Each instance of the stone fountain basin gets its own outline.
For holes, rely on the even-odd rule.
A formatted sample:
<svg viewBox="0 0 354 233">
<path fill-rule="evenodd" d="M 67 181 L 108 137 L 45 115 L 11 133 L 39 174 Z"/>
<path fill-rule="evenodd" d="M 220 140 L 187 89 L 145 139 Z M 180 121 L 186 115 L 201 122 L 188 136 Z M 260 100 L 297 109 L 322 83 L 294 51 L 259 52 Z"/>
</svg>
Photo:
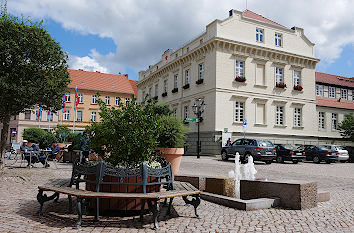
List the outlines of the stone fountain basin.
<svg viewBox="0 0 354 233">
<path fill-rule="evenodd" d="M 175 180 L 178 181 L 188 182 L 203 192 L 201 195 L 202 199 L 226 206 L 243 210 L 252 210 L 262 208 L 279 207 L 298 210 L 316 207 L 318 202 L 329 200 L 329 192 L 317 192 L 317 182 L 296 180 L 269 180 L 265 179 L 249 180 L 240 180 L 240 198 L 235 198 L 234 178 L 218 177 L 188 176 L 175 176 Z"/>
</svg>

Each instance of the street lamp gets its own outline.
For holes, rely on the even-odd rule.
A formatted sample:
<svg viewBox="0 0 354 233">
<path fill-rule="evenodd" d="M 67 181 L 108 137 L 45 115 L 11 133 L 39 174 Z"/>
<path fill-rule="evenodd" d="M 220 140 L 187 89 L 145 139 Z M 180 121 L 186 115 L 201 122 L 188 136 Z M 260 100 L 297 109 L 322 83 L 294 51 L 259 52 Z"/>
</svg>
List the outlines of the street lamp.
<svg viewBox="0 0 354 233">
<path fill-rule="evenodd" d="M 194 105 L 192 107 L 194 113 L 197 117 L 198 134 L 197 145 L 197 158 L 200 158 L 200 122 L 202 118 L 202 113 L 203 113 L 205 109 L 205 104 L 206 106 L 205 101 L 200 98 L 199 97 L 196 101 L 195 99 Z"/>
</svg>

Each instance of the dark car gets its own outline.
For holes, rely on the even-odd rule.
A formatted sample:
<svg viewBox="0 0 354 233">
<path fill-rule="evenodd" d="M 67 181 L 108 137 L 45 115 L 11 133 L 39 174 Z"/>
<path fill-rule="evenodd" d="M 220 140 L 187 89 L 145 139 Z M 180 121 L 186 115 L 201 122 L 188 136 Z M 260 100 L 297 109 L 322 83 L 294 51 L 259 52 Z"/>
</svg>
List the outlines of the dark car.
<svg viewBox="0 0 354 233">
<path fill-rule="evenodd" d="M 299 162 L 299 161 L 303 161 L 305 158 L 305 152 L 299 150 L 293 146 L 292 145 L 284 144 L 277 144 L 275 145 L 276 149 L 276 155 L 277 153 L 276 161 L 279 163 L 284 163 L 284 161 L 291 161 L 295 164 Z"/>
<path fill-rule="evenodd" d="M 305 152 L 306 160 L 308 161 L 312 161 L 315 163 L 321 163 L 319 162 L 324 161 L 327 163 L 335 162 L 338 160 L 338 156 L 335 151 L 330 150 L 323 146 L 313 145 L 303 145 L 305 146 L 300 146 L 298 149 L 304 152 Z"/>
<path fill-rule="evenodd" d="M 231 145 L 223 147 L 221 151 L 222 160 L 226 160 L 231 157 L 234 158 L 237 152 L 240 154 L 240 159 L 242 163 L 246 163 L 248 160 L 248 156 L 252 156 L 255 161 L 263 161 L 268 164 L 271 164 L 273 160 L 276 156 L 275 148 L 272 142 L 266 140 L 252 139 L 242 138 L 244 139 L 239 139 L 233 142 Z"/>
<path fill-rule="evenodd" d="M 354 162 L 354 146 L 345 146 L 345 148 L 348 152 L 349 156 L 349 160 L 347 161 L 352 162 Z"/>
</svg>

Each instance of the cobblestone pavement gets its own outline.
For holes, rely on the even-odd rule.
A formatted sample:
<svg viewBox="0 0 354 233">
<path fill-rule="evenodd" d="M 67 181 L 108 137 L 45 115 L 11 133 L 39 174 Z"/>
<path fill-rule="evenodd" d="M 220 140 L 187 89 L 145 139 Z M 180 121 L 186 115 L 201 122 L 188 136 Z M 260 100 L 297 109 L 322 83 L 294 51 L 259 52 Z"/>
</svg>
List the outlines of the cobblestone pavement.
<svg viewBox="0 0 354 233">
<path fill-rule="evenodd" d="M 277 209 L 267 209 L 252 211 L 242 211 L 229 208 L 203 201 L 198 209 L 201 219 L 194 218 L 193 207 L 184 205 L 183 201 L 178 197 L 174 203 L 173 216 L 167 217 L 165 208 L 162 209 L 159 219 L 160 228 L 157 232 L 354 232 L 354 191 L 353 172 L 354 164 L 314 164 L 308 163 L 296 164 L 281 164 L 263 165 L 259 163 L 255 165 L 258 172 L 257 177 L 278 178 L 312 179 L 319 182 L 319 187 L 331 191 L 331 201 L 323 203 L 318 203 L 318 207 L 304 211 Z M 84 216 L 83 228 L 73 229 L 77 218 L 76 214 L 67 214 L 67 197 L 60 196 L 59 203 L 47 202 L 44 206 L 44 215 L 40 217 L 36 215 L 39 205 L 36 200 L 37 186 L 56 178 L 70 178 L 71 164 L 60 164 L 58 169 L 54 169 L 52 163 L 50 169 L 38 168 L 31 169 L 21 168 L 6 169 L 4 174 L 0 179 L 0 232 L 155 232 L 151 228 L 153 224 L 151 215 L 146 215 L 142 224 L 137 217 L 102 217 L 99 222 L 94 222 L 92 216 Z M 226 176 L 228 171 L 233 168 L 233 161 L 225 162 L 212 157 L 203 158 L 198 160 L 191 157 L 184 157 L 181 166 L 181 174 L 198 174 L 214 176 Z"/>
</svg>

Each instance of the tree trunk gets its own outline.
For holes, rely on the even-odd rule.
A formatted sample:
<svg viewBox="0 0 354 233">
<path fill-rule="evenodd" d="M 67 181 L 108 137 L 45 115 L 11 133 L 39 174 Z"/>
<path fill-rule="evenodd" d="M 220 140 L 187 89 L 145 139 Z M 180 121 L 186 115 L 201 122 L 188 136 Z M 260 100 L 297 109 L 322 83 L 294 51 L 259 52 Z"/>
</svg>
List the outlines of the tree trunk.
<svg viewBox="0 0 354 233">
<path fill-rule="evenodd" d="M 5 116 L 3 119 L 3 123 L 2 121 L 3 127 L 1 133 L 0 150 L 0 156 L 1 154 L 0 161 L 0 173 L 4 170 L 5 164 L 5 151 L 7 139 L 9 128 L 10 116 Z"/>
</svg>

